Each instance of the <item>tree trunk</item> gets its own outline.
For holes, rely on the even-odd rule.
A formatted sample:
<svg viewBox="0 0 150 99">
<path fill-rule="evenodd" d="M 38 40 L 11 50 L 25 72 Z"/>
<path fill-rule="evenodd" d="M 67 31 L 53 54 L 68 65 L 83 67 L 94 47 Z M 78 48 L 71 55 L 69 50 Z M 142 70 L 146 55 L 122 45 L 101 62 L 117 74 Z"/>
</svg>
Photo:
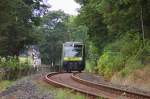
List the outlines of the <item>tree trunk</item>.
<svg viewBox="0 0 150 99">
<path fill-rule="evenodd" d="M 145 46 L 145 36 L 144 38 L 145 34 L 144 28 L 143 15 L 143 8 L 141 6 L 141 11 L 140 15 L 141 23 L 142 35 L 143 42 L 143 46 Z"/>
</svg>

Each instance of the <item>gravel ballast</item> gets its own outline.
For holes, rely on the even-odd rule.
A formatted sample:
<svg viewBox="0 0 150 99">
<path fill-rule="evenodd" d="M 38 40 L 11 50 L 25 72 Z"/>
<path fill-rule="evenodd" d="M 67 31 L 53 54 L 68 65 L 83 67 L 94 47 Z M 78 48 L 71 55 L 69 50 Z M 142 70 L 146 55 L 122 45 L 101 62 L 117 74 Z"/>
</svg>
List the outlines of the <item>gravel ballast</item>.
<svg viewBox="0 0 150 99">
<path fill-rule="evenodd" d="M 44 75 L 41 74 L 37 74 L 30 76 L 22 78 L 22 79 L 16 81 L 11 87 L 7 88 L 8 89 L 0 93 L 0 99 L 54 99 L 53 96 L 53 95 L 52 91 L 42 90 L 39 86 L 41 85 L 38 85 L 37 80 L 42 80 L 42 76 Z"/>
<path fill-rule="evenodd" d="M 111 83 L 112 82 L 106 81 L 103 77 L 103 76 L 98 75 L 90 73 L 84 73 L 86 72 L 75 75 L 78 76 L 80 78 L 94 83 L 107 85 L 110 86 L 122 89 L 131 91 L 136 92 L 147 94 L 150 94 L 150 92 L 148 91 L 142 90 L 134 87 L 128 86 L 123 86 Z"/>
</svg>

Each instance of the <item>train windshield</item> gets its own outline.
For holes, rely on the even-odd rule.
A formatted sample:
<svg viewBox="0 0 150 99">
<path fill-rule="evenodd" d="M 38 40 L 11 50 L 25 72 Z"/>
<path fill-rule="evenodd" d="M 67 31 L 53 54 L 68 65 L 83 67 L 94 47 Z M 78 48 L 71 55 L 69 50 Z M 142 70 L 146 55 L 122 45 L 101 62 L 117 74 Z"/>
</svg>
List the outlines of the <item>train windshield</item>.
<svg viewBox="0 0 150 99">
<path fill-rule="evenodd" d="M 82 45 L 75 45 L 73 46 L 64 46 L 64 57 L 82 57 Z"/>
</svg>

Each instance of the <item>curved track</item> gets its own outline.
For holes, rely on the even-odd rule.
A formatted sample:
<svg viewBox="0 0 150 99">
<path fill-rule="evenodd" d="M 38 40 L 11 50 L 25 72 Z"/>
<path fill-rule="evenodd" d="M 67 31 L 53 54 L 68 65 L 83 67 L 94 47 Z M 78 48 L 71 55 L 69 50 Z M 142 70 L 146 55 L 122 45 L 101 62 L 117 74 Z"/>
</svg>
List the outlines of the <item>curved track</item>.
<svg viewBox="0 0 150 99">
<path fill-rule="evenodd" d="M 71 73 L 50 73 L 52 74 L 48 74 L 45 76 L 45 80 L 49 83 L 55 86 L 62 87 L 64 87 L 75 90 L 76 91 L 80 92 L 87 95 L 95 97 L 103 97 L 111 99 L 113 99 L 117 97 L 117 95 L 114 95 L 110 93 L 104 91 L 96 88 L 91 87 L 93 86 L 88 86 L 76 81 L 72 79 L 72 75 L 74 74 Z"/>
<path fill-rule="evenodd" d="M 79 82 L 88 86 L 92 86 L 99 89 L 104 90 L 113 94 L 115 94 L 119 96 L 119 95 L 123 95 L 128 98 L 135 99 L 150 99 L 150 94 L 146 94 L 132 91 L 123 89 L 109 85 L 102 83 L 97 84 L 97 83 L 92 82 L 82 79 L 75 75 L 78 73 L 75 73 L 71 76 L 72 78 L 73 79 L 78 82 Z"/>
<path fill-rule="evenodd" d="M 71 73 L 50 73 L 45 76 L 45 80 L 49 83 L 54 85 L 55 86 L 68 88 L 85 94 L 90 96 L 97 97 L 102 97 L 111 99 L 115 99 L 121 96 L 121 97 L 125 97 L 125 99 L 130 99 L 128 98 L 137 99 L 150 99 L 150 96 L 149 95 L 145 95 L 137 93 L 127 91 L 111 87 L 112 86 L 108 86 L 101 84 L 97 84 L 87 81 L 84 80 L 77 77 L 75 74 Z"/>
</svg>

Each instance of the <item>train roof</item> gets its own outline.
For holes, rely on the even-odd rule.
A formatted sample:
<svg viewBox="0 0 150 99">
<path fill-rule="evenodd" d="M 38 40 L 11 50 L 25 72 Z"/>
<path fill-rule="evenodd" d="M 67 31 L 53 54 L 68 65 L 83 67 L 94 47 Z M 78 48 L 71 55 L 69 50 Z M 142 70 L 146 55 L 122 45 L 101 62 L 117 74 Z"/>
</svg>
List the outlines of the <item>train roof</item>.
<svg viewBox="0 0 150 99">
<path fill-rule="evenodd" d="M 62 44 L 65 45 L 71 45 L 69 44 L 73 45 L 71 44 L 75 45 L 73 44 L 83 45 L 83 42 L 66 42 Z"/>
</svg>

